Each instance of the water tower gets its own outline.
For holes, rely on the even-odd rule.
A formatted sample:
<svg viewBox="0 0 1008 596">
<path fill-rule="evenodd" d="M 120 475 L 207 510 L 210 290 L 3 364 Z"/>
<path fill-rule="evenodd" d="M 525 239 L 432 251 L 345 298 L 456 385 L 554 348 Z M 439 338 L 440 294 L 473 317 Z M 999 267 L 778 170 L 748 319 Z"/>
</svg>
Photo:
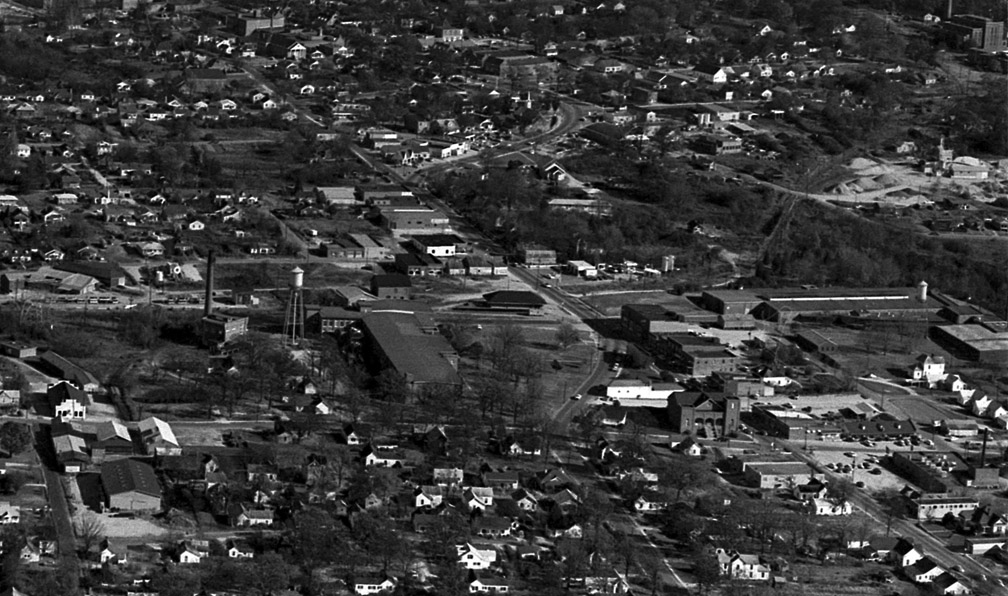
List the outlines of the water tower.
<svg viewBox="0 0 1008 596">
<path fill-rule="evenodd" d="M 283 332 L 284 343 L 288 345 L 300 345 L 304 338 L 305 322 L 304 318 L 303 283 L 304 270 L 296 266 L 291 271 L 289 294 Z"/>
</svg>

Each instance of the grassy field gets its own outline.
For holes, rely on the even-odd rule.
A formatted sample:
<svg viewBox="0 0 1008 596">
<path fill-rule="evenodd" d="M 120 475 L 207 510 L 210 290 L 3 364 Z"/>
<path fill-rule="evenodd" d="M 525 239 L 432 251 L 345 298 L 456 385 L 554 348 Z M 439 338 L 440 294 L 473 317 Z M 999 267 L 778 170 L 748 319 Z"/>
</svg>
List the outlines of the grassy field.
<svg viewBox="0 0 1008 596">
<path fill-rule="evenodd" d="M 294 263 L 280 263 L 268 261 L 246 263 L 230 263 L 216 268 L 216 283 L 219 288 L 286 288 Z M 308 261 L 296 264 L 305 271 L 304 284 L 306 288 L 317 288 L 338 285 L 354 285 L 365 284 L 372 274 L 370 271 L 346 267 L 338 267 L 330 263 Z"/>
<path fill-rule="evenodd" d="M 611 316 L 618 316 L 620 308 L 623 304 L 663 304 L 672 300 L 672 296 L 664 289 L 634 291 L 633 290 L 623 291 L 600 292 L 586 295 L 583 300 L 596 309 Z"/>
</svg>

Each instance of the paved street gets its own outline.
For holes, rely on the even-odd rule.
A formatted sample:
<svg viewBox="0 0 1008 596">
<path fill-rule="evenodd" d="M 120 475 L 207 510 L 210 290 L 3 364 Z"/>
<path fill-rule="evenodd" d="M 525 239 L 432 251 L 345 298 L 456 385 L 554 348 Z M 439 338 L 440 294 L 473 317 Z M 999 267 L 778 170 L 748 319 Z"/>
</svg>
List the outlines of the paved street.
<svg viewBox="0 0 1008 596">
<path fill-rule="evenodd" d="M 59 559 L 67 563 L 68 568 L 78 569 L 78 559 L 76 549 L 76 540 L 61 475 L 44 466 L 44 474 L 51 516 L 56 530 Z M 75 574 L 70 580 L 75 592 L 78 585 L 78 578 Z"/>
<path fill-rule="evenodd" d="M 944 542 L 936 538 L 917 525 L 916 520 L 900 518 L 892 520 L 891 533 L 909 539 L 919 548 L 947 569 L 960 564 L 968 576 L 968 581 L 964 582 L 975 586 L 981 582 L 978 578 L 985 577 L 989 578 L 997 576 L 991 568 L 964 554 L 949 551 Z M 882 506 L 863 491 L 855 491 L 851 499 L 852 504 L 879 523 L 879 529 L 884 530 L 887 516 Z M 798 445 L 794 445 L 791 450 L 796 457 L 815 466 L 815 458 L 803 450 Z M 988 580 L 987 584 L 997 593 L 1008 595 L 1008 589 L 994 586 Z M 839 479 L 847 476 L 826 470 L 825 477 L 832 479 Z M 770 439 L 759 437 L 760 441 L 765 443 Z M 784 444 L 788 442 L 779 441 Z"/>
</svg>

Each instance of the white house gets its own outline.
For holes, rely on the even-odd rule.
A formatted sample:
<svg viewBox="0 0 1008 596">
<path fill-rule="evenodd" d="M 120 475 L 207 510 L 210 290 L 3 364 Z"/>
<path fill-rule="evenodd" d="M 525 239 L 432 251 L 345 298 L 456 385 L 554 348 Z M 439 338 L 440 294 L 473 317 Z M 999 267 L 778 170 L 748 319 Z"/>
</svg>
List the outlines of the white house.
<svg viewBox="0 0 1008 596">
<path fill-rule="evenodd" d="M 663 499 L 657 494 L 652 494 L 644 493 L 634 501 L 634 509 L 638 512 L 655 512 L 664 510 L 667 506 L 667 501 Z"/>
<path fill-rule="evenodd" d="M 101 550 L 99 553 L 99 559 L 100 563 L 105 564 L 107 563 L 113 565 L 120 564 L 124 564 L 127 562 L 126 549 L 123 547 L 113 547 L 106 538 L 101 545 Z"/>
<path fill-rule="evenodd" d="M 896 545 L 892 549 L 889 553 L 889 560 L 899 567 L 904 568 L 908 567 L 918 562 L 923 556 L 921 552 L 916 549 L 912 543 L 904 539 L 900 539 Z"/>
<path fill-rule="evenodd" d="M 365 465 L 369 467 L 394 467 L 403 463 L 403 458 L 395 451 L 376 451 L 368 446 L 364 458 Z"/>
<path fill-rule="evenodd" d="M 486 487 L 469 487 L 463 494 L 463 501 L 470 511 L 475 509 L 484 510 L 493 506 L 493 489 Z"/>
<path fill-rule="evenodd" d="M 481 549 L 469 543 L 457 546 L 458 560 L 459 564 L 465 568 L 471 570 L 479 570 L 489 568 L 497 559 L 497 555 L 496 550 L 492 548 L 486 549 Z"/>
<path fill-rule="evenodd" d="M 945 379 L 946 375 L 945 370 L 945 360 L 943 357 L 926 354 L 921 354 L 917 359 L 916 363 L 912 371 L 912 378 L 916 381 L 923 381 L 932 386 Z"/>
<path fill-rule="evenodd" d="M 963 584 L 954 576 L 947 572 L 937 577 L 932 583 L 932 587 L 935 592 L 944 596 L 962 596 L 970 594 L 969 588 Z"/>
<path fill-rule="evenodd" d="M 186 544 L 184 548 L 178 557 L 178 562 L 181 564 L 200 564 L 204 558 L 208 556 L 208 553 L 197 550 L 193 547 Z"/>
<path fill-rule="evenodd" d="M 904 568 L 903 571 L 906 576 L 916 583 L 930 583 L 943 574 L 945 570 L 929 557 L 923 557 L 912 565 Z"/>
<path fill-rule="evenodd" d="M 440 486 L 422 486 L 414 490 L 414 508 L 434 508 L 440 506 L 443 501 L 443 492 Z"/>
<path fill-rule="evenodd" d="M 952 373 L 954 374 L 947 374 L 940 383 L 941 388 L 947 391 L 955 393 L 961 393 L 968 389 L 969 385 L 959 374 Z"/>
<path fill-rule="evenodd" d="M 506 580 L 497 578 L 477 578 L 470 583 L 469 593 L 506 593 L 510 590 Z"/>
<path fill-rule="evenodd" d="M 974 396 L 970 405 L 970 411 L 976 416 L 984 416 L 993 401 L 989 396 L 985 394 L 978 397 Z"/>
<path fill-rule="evenodd" d="M 274 516 L 273 511 L 265 509 L 254 509 L 242 504 L 239 512 L 235 518 L 235 525 L 240 527 L 263 526 L 268 526 L 272 524 L 274 520 Z"/>
<path fill-rule="evenodd" d="M 354 582 L 354 592 L 363 596 L 380 593 L 393 591 L 395 588 L 395 583 L 391 578 L 362 578 Z"/>
<path fill-rule="evenodd" d="M 823 499 L 817 498 L 808 501 L 808 505 L 809 511 L 815 515 L 824 516 L 839 516 L 850 515 L 852 512 L 852 505 L 847 501 L 838 504 L 828 499 Z"/>
<path fill-rule="evenodd" d="M 235 540 L 229 540 L 226 544 L 228 557 L 236 559 L 246 558 L 250 559 L 254 557 L 254 551 L 248 544 Z"/>
<path fill-rule="evenodd" d="M 770 581 L 770 571 L 769 567 L 761 563 L 758 555 L 748 554 L 743 554 L 736 552 L 729 553 L 719 548 L 716 552 L 721 573 L 734 579 L 761 581 Z"/>
<path fill-rule="evenodd" d="M 0 504 L 0 525 L 15 525 L 20 523 L 21 518 L 20 507 L 13 505 L 9 502 L 3 501 Z"/>
</svg>

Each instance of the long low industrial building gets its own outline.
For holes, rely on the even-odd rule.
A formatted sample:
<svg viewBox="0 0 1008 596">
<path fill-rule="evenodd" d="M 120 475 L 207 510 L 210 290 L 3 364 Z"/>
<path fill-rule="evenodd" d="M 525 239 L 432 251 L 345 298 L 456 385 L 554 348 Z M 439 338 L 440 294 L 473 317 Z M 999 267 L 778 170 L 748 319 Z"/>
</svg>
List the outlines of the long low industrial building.
<svg viewBox="0 0 1008 596">
<path fill-rule="evenodd" d="M 945 306 L 945 302 L 938 299 L 928 293 L 927 284 L 923 282 L 918 286 L 911 288 L 804 288 L 762 289 L 755 292 L 764 301 L 752 311 L 756 318 L 774 321 L 793 316 L 821 316 L 842 315 L 885 318 L 925 318 L 936 315 Z"/>
<path fill-rule="evenodd" d="M 422 324 L 415 314 L 404 312 L 374 312 L 365 314 L 362 318 L 364 333 L 364 349 L 376 358 L 379 365 L 376 369 L 389 368 L 400 374 L 411 389 L 416 390 L 426 386 L 460 386 L 461 380 L 457 371 L 458 355 L 447 340 L 440 334 L 435 326 Z"/>
<path fill-rule="evenodd" d="M 931 337 L 938 343 L 961 358 L 982 363 L 1004 363 L 1008 357 L 1008 330 L 988 324 L 961 324 L 959 325 L 936 326 L 931 329 Z"/>
</svg>

